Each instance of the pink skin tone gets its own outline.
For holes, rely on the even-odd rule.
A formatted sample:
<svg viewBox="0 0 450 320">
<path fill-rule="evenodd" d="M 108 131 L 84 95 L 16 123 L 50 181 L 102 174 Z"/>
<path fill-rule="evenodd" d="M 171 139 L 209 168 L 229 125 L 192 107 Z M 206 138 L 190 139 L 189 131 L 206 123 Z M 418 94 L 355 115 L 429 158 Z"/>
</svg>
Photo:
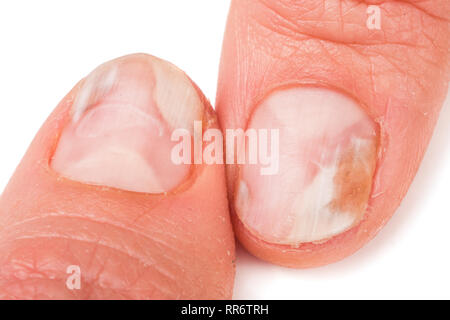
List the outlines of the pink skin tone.
<svg viewBox="0 0 450 320">
<path fill-rule="evenodd" d="M 260 207 L 255 210 L 240 208 L 242 204 L 238 187 L 241 176 L 251 174 L 250 170 L 234 165 L 227 166 L 228 189 L 235 233 L 241 244 L 250 252 L 260 258 L 279 265 L 302 268 L 319 266 L 337 261 L 353 253 L 375 236 L 395 211 L 406 192 L 418 168 L 432 133 L 447 90 L 449 75 L 448 45 L 450 3 L 443 1 L 324 1 L 323 6 L 314 1 L 275 1 L 232 1 L 223 47 L 216 106 L 220 123 L 223 128 L 250 128 L 259 109 L 274 92 L 284 93 L 285 87 L 294 88 L 314 87 L 341 93 L 353 99 L 368 116 L 376 129 L 377 146 L 375 172 L 365 180 L 370 182 L 370 194 L 360 221 L 341 233 L 316 238 L 316 241 L 292 241 L 286 238 L 288 233 L 274 217 L 283 216 L 292 220 L 291 212 L 285 213 L 286 208 L 280 208 L 275 212 Z M 380 3 L 382 18 L 382 31 L 370 30 L 365 27 L 368 4 Z M 269 196 L 259 189 L 265 180 L 249 181 L 250 207 L 259 201 L 251 201 L 259 196 L 274 197 L 283 190 L 275 187 Z M 282 118 L 291 105 L 281 103 L 278 108 Z M 340 123 L 344 117 L 340 110 L 335 115 L 335 122 Z M 295 140 L 293 152 L 298 153 L 295 147 L 302 145 Z M 273 119 L 265 125 L 275 125 Z M 280 150 L 284 147 L 280 136 Z M 270 234 L 270 224 L 275 224 Z M 255 218 L 259 214 L 256 229 Z M 299 183 L 297 191 L 303 190 Z M 248 211 L 253 218 L 248 220 Z"/>
<path fill-rule="evenodd" d="M 218 118 L 200 91 L 184 73 L 162 60 L 142 54 L 123 57 L 107 63 L 79 82 L 61 102 L 39 131 L 0 199 L 0 299 L 228 299 L 232 297 L 234 274 L 234 235 L 254 255 L 272 263 L 290 267 L 314 267 L 337 261 L 351 254 L 373 238 L 394 213 L 414 177 L 433 131 L 447 88 L 449 77 L 448 37 L 450 4 L 447 0 L 421 1 L 396 1 L 234 0 L 231 6 L 221 61 L 216 110 Z M 173 144 L 169 132 L 180 127 L 192 132 L 192 120 L 201 120 L 204 128 L 260 128 L 280 130 L 280 172 L 272 176 L 260 176 L 260 166 L 242 165 L 174 165 L 168 160 Z M 369 30 L 365 27 L 368 4 L 380 4 L 383 31 Z M 82 290 L 68 290 L 65 284 L 68 265 L 79 265 L 82 271 Z"/>
<path fill-rule="evenodd" d="M 134 185 L 137 191 L 126 190 L 129 180 L 105 180 L 109 169 L 111 177 L 123 162 L 121 157 L 105 158 L 105 169 L 98 167 L 98 174 L 89 176 L 82 172 L 82 176 L 69 165 L 58 172 L 53 169 L 53 162 L 65 159 L 66 142 L 73 147 L 72 153 L 80 155 L 71 164 L 94 158 L 103 151 L 108 156 L 112 135 L 116 135 L 116 146 L 130 148 L 130 153 L 146 156 L 147 152 L 135 148 L 141 137 L 132 138 L 128 131 L 119 126 L 111 133 L 109 112 L 102 126 L 95 118 L 90 127 L 105 134 L 92 137 L 97 149 L 92 151 L 83 130 L 81 137 L 73 134 L 75 126 L 83 128 L 84 121 L 91 121 L 89 110 L 75 125 L 73 121 L 73 105 L 89 78 L 84 79 L 65 97 L 40 130 L 0 199 L 0 299 L 27 298 L 42 299 L 231 299 L 234 276 L 234 240 L 228 213 L 224 169 L 222 165 L 191 165 L 186 177 L 183 172 L 172 172 L 179 181 L 175 186 L 162 193 L 145 190 L 140 193 L 141 181 Z M 144 74 L 156 76 L 154 63 L 166 65 L 165 62 L 143 54 L 123 57 L 108 64 L 121 64 L 123 73 L 146 70 Z M 200 115 L 205 128 L 217 128 L 217 121 L 210 105 L 190 79 L 187 84 L 197 94 L 203 110 Z M 69 290 L 65 284 L 67 278 L 66 267 L 77 264 L 82 272 L 82 290 Z M 99 107 L 102 114 L 101 104 L 110 105 L 109 99 L 117 99 L 113 89 L 111 95 L 92 107 Z M 142 164 L 132 156 L 127 171 L 142 170 L 140 166 L 133 166 L 133 162 Z M 87 183 L 82 180 L 93 177 L 108 185 L 99 185 L 96 181 Z M 145 165 L 152 168 L 154 158 L 149 158 Z M 130 138 L 124 147 L 121 143 L 124 135 Z M 74 175 L 72 180 L 63 176 L 67 171 Z M 150 110 L 153 103 L 139 105 Z M 176 77 L 187 77 L 179 70 Z M 96 166 L 98 161 L 91 161 L 92 167 Z M 149 129 L 155 124 L 149 120 Z M 138 122 L 137 131 L 142 129 Z"/>
</svg>

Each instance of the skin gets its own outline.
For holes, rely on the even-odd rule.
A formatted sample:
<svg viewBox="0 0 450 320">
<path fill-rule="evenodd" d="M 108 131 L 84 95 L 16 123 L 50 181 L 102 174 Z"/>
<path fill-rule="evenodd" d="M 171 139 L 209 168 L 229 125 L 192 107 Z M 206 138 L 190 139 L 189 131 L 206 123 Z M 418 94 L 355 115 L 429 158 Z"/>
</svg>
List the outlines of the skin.
<svg viewBox="0 0 450 320">
<path fill-rule="evenodd" d="M 272 92 L 284 86 L 307 85 L 329 87 L 353 97 L 379 126 L 378 156 L 367 210 L 361 222 L 349 230 L 324 241 L 313 243 L 303 243 L 295 246 L 275 244 L 262 240 L 244 225 L 237 214 L 234 204 L 239 167 L 231 165 L 227 166 L 228 188 L 235 234 L 246 249 L 259 258 L 279 265 L 302 268 L 319 266 L 337 261 L 355 252 L 376 235 L 394 213 L 416 173 L 430 139 L 446 93 L 449 77 L 449 20 L 450 3 L 443 1 L 307 1 L 277 1 L 251 0 L 249 1 L 232 1 L 223 47 L 219 79 L 216 109 L 222 128 L 245 128 L 259 102 Z M 366 28 L 367 6 L 377 2 L 381 7 L 382 31 L 371 31 Z"/>
<path fill-rule="evenodd" d="M 59 135 L 71 118 L 70 110 L 78 90 L 83 85 L 83 79 L 61 102 L 41 128 L 10 181 L 0 200 L 0 299 L 231 299 L 234 275 L 234 240 L 229 218 L 223 165 L 192 165 L 190 175 L 178 186 L 165 194 L 155 194 L 131 192 L 109 187 L 90 185 L 65 178 L 51 168 L 50 160 L 58 143 Z M 68 290 L 65 284 L 68 275 L 65 269 L 70 265 L 78 265 L 82 271 L 82 290 Z M 210 105 L 197 88 L 205 108 L 204 118 L 205 128 L 217 128 L 217 121 Z M 124 58 L 130 60 L 141 60 L 143 55 L 133 55 Z"/>
<path fill-rule="evenodd" d="M 229 204 L 235 233 L 240 242 L 254 255 L 273 263 L 291 267 L 313 267 L 337 261 L 351 254 L 373 238 L 394 213 L 414 177 L 432 134 L 447 88 L 449 77 L 448 44 L 450 3 L 446 0 L 420 1 L 377 1 L 303 0 L 297 1 L 237 0 L 232 2 L 224 41 L 218 88 L 216 110 L 221 128 L 246 128 L 255 107 L 269 94 L 284 86 L 310 85 L 332 88 L 354 98 L 379 127 L 379 141 L 376 164 L 367 211 L 359 224 L 347 231 L 320 243 L 304 243 L 294 246 L 269 243 L 252 234 L 240 220 L 233 206 L 239 167 L 227 166 L 227 176 L 220 165 L 195 165 L 186 180 L 167 194 L 135 193 L 109 187 L 91 185 L 64 178 L 49 166 L 60 135 L 69 118 L 69 111 L 82 81 L 64 98 L 39 131 L 0 199 L 0 298 L 69 299 L 231 299 L 234 277 L 234 240 L 228 217 Z M 81 290 L 68 290 L 64 284 L 67 265 L 78 264 L 83 271 L 83 286 Z M 369 31 L 365 26 L 368 4 L 379 4 L 382 11 L 382 31 Z M 197 90 L 205 106 L 204 123 L 213 128 L 219 127 L 214 114 L 201 92 Z"/>
</svg>

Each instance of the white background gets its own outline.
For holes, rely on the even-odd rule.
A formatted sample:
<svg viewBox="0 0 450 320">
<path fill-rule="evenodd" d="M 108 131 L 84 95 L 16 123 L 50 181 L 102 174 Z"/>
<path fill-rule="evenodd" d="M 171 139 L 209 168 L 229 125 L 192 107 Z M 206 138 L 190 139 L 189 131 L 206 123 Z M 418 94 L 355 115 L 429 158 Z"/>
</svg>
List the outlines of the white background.
<svg viewBox="0 0 450 320">
<path fill-rule="evenodd" d="M 225 0 L 83 1 L 0 1 L 0 151 L 0 190 L 4 188 L 36 132 L 59 101 L 77 81 L 102 62 L 128 53 L 147 52 L 173 62 L 189 74 L 214 104 L 221 45 L 229 3 Z M 239 248 L 237 254 L 237 270 L 234 299 L 392 298 L 450 298 L 450 200 L 450 100 L 444 107 L 431 144 L 417 176 L 401 206 L 390 222 L 375 239 L 354 255 L 338 263 L 321 268 L 305 270 L 291 270 L 261 262 Z"/>
</svg>

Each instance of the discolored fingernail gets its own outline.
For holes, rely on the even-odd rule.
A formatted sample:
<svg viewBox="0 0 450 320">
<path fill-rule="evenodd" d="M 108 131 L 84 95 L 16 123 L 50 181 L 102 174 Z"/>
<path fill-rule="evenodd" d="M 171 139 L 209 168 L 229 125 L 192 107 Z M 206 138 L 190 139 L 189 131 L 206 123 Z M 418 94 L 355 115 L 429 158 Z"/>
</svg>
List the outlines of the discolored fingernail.
<svg viewBox="0 0 450 320">
<path fill-rule="evenodd" d="M 248 230 L 264 240 L 272 243 L 296 245 L 301 243 L 321 241 L 341 233 L 356 225 L 364 216 L 368 204 L 377 157 L 378 134 L 375 123 L 354 100 L 336 91 L 324 88 L 300 87 L 276 90 L 271 94 L 255 109 L 249 122 L 248 128 L 278 129 L 280 142 L 279 151 L 279 170 L 277 174 L 268 176 L 261 175 L 259 165 L 241 165 L 234 201 L 235 211 Z"/>
<path fill-rule="evenodd" d="M 184 73 L 169 63 L 151 56 L 140 54 L 128 56 L 111 61 L 98 67 L 83 82 L 71 109 L 71 120 L 63 130 L 51 163 L 52 168 L 65 177 L 85 183 L 106 186 L 135 192 L 158 193 L 169 191 L 181 183 L 189 173 L 190 164 L 177 165 L 171 161 L 171 150 L 175 143 L 171 139 L 171 133 L 176 129 L 184 129 L 192 133 L 194 121 L 203 119 L 203 104 L 191 82 Z"/>
</svg>

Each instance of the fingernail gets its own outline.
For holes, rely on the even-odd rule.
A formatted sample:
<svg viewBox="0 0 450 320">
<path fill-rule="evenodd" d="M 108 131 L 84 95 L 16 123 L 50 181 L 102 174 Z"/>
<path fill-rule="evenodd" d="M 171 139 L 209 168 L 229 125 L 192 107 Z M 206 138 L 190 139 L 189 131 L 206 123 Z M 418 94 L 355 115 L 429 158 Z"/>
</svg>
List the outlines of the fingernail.
<svg viewBox="0 0 450 320">
<path fill-rule="evenodd" d="M 376 125 L 354 100 L 338 92 L 323 88 L 297 87 L 275 91 L 271 94 L 255 109 L 249 122 L 248 128 L 279 129 L 279 170 L 277 174 L 269 176 L 261 175 L 259 165 L 241 165 L 234 203 L 236 213 L 248 230 L 260 238 L 271 243 L 297 245 L 301 243 L 323 241 L 348 230 L 360 222 L 366 211 L 376 164 L 378 139 Z"/>
<path fill-rule="evenodd" d="M 158 193 L 167 192 L 181 183 L 189 173 L 190 164 L 177 165 L 171 161 L 171 150 L 175 143 L 171 139 L 171 133 L 176 129 L 183 128 L 192 133 L 194 120 L 202 120 L 203 105 L 191 83 L 185 74 L 169 63 L 147 55 L 133 55 L 114 60 L 98 67 L 84 80 L 71 109 L 71 120 L 63 130 L 51 163 L 52 168 L 67 178 L 85 183 L 106 186 L 135 192 Z"/>
</svg>

